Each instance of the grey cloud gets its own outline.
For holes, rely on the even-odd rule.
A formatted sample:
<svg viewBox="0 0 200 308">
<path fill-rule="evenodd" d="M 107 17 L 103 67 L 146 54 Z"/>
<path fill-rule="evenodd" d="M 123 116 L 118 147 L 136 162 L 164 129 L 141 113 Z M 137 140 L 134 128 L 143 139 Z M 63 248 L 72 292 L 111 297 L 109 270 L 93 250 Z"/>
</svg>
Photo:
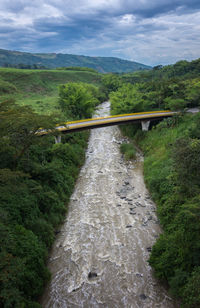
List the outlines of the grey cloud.
<svg viewBox="0 0 200 308">
<path fill-rule="evenodd" d="M 116 56 L 130 59 L 152 65 L 161 63 L 172 62 L 175 58 L 184 57 L 192 58 L 198 57 L 200 48 L 199 29 L 199 22 L 200 14 L 198 14 L 200 7 L 200 2 L 196 0 L 186 1 L 188 0 L 161 0 L 142 1 L 130 0 L 93 0 L 89 1 L 79 0 L 73 2 L 68 0 L 36 0 L 31 2 L 26 0 L 16 1 L 7 1 L 1 0 L 0 6 L 1 10 L 0 21 L 0 43 L 2 48 L 36 52 L 63 52 L 99 56 Z M 5 32 L 8 34 L 5 41 Z"/>
<path fill-rule="evenodd" d="M 2 0 L 0 6 L 10 12 L 17 13 L 22 12 L 26 9 L 30 9 L 30 13 L 33 8 L 40 8 L 44 5 L 50 5 L 63 11 L 67 16 L 80 15 L 90 16 L 92 15 L 117 16 L 121 14 L 127 14 L 129 13 L 141 16 L 142 17 L 151 17 L 156 16 L 159 14 L 164 14 L 181 9 L 181 13 L 185 13 L 189 10 L 190 12 L 196 10 L 200 9 L 200 4 L 199 0 L 190 0 L 192 1 L 184 0 L 153 0 L 149 1 L 133 0 L 117 0 L 113 1 L 109 0 L 106 1 L 100 0 L 93 1 L 77 0 L 73 2 L 68 0 L 36 0 L 32 1 L 26 0 L 21 1 L 17 0 L 10 1 Z"/>
</svg>

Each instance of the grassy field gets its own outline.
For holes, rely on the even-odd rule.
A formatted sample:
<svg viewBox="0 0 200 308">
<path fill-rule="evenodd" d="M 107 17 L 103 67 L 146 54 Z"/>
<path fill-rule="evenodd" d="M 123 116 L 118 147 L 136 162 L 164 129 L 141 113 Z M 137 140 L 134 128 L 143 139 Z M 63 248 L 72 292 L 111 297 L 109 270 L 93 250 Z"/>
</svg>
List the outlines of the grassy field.
<svg viewBox="0 0 200 308">
<path fill-rule="evenodd" d="M 23 105 L 28 105 L 32 107 L 35 111 L 41 114 L 50 114 L 58 112 L 57 104 L 58 96 L 58 87 L 60 84 L 64 84 L 68 82 L 83 82 L 92 84 L 99 85 L 101 81 L 101 74 L 93 72 L 88 71 L 52 70 L 28 70 L 20 69 L 4 68 L 0 68 L 0 99 L 1 101 L 13 98 L 18 104 Z"/>
</svg>

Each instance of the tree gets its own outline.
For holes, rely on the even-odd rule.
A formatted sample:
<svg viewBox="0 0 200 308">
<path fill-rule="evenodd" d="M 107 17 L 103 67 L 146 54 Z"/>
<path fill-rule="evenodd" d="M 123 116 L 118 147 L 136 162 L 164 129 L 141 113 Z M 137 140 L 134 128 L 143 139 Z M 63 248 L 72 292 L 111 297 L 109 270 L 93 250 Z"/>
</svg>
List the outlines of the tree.
<svg viewBox="0 0 200 308">
<path fill-rule="evenodd" d="M 107 74 L 102 77 L 102 81 L 104 92 L 105 92 L 107 97 L 108 97 L 110 92 L 117 91 L 118 89 L 122 84 L 120 78 L 120 77 L 115 74 Z"/>
<path fill-rule="evenodd" d="M 55 122 L 54 122 L 52 117 L 35 114 L 30 107 L 21 107 L 17 105 L 12 101 L 6 101 L 0 104 L 0 146 L 1 144 L 0 153 L 0 166 L 3 168 L 9 167 L 8 166 L 15 169 L 22 158 L 27 152 L 31 145 L 38 142 L 38 137 L 35 133 L 42 127 L 54 131 Z"/>
<path fill-rule="evenodd" d="M 186 308 L 193 308 L 200 307 L 200 265 L 199 267 L 195 267 L 190 278 L 188 280 L 183 290 L 183 307 Z"/>
<path fill-rule="evenodd" d="M 98 101 L 94 96 L 92 93 L 92 91 L 88 89 L 88 87 L 83 84 L 79 83 L 68 83 L 68 84 L 60 86 L 59 91 L 59 104 L 63 113 L 65 114 L 68 119 L 79 119 L 91 117 L 95 105 L 97 105 Z"/>
<path fill-rule="evenodd" d="M 190 107 L 194 106 L 195 107 L 200 105 L 200 83 L 199 79 L 195 79 L 191 81 L 193 82 L 188 82 L 187 80 L 186 97 L 186 98 L 188 102 Z"/>
<path fill-rule="evenodd" d="M 174 148 L 173 154 L 174 166 L 176 172 L 177 178 L 177 183 L 180 187 L 183 194 L 191 196 L 195 193 L 198 193 L 200 190 L 200 173 L 196 171 L 200 169 L 200 139 L 181 138 L 176 141 Z"/>
<path fill-rule="evenodd" d="M 165 104 L 165 108 L 168 109 L 173 110 L 171 111 L 180 110 L 184 110 L 187 105 L 187 101 L 185 101 L 185 100 L 181 98 L 176 98 L 168 97 L 164 99 Z"/>
</svg>

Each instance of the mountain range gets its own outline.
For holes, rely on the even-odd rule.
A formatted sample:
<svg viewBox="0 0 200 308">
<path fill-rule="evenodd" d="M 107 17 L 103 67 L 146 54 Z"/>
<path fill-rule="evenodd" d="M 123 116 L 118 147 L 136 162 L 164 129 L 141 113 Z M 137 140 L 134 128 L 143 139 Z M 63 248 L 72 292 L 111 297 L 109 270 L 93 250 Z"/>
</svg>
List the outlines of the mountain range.
<svg viewBox="0 0 200 308">
<path fill-rule="evenodd" d="M 36 66 L 48 68 L 52 69 L 60 67 L 87 67 L 92 68 L 102 73 L 114 72 L 119 73 L 125 73 L 132 72 L 140 70 L 146 70 L 151 69 L 151 67 L 143 64 L 118 58 L 112 57 L 92 57 L 88 56 L 56 53 L 31 53 L 16 51 L 12 51 L 8 50 L 0 49 L 0 66 L 5 67 L 10 67 L 22 64 L 31 66 L 35 65 Z"/>
</svg>

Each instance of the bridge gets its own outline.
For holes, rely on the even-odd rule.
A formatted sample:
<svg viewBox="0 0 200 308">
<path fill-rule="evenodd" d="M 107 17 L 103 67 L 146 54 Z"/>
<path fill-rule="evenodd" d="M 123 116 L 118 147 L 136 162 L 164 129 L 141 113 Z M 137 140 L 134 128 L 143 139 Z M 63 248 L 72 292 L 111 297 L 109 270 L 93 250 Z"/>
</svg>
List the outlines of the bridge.
<svg viewBox="0 0 200 308">
<path fill-rule="evenodd" d="M 142 126 L 142 130 L 148 130 L 150 122 L 150 121 L 155 120 L 157 120 L 173 116 L 178 113 L 168 110 L 163 110 L 161 111 L 142 112 L 138 113 L 125 114 L 110 116 L 102 117 L 87 119 L 75 121 L 67 122 L 62 125 L 57 125 L 55 129 L 59 132 L 62 133 L 70 133 L 87 129 L 93 129 L 95 128 L 109 126 L 122 124 L 136 122 L 141 122 Z M 42 136 L 47 134 L 50 132 L 47 130 L 42 129 L 37 132 L 37 136 L 38 135 Z M 61 140 L 61 136 L 57 136 L 56 139 L 56 143 L 59 143 Z"/>
</svg>

